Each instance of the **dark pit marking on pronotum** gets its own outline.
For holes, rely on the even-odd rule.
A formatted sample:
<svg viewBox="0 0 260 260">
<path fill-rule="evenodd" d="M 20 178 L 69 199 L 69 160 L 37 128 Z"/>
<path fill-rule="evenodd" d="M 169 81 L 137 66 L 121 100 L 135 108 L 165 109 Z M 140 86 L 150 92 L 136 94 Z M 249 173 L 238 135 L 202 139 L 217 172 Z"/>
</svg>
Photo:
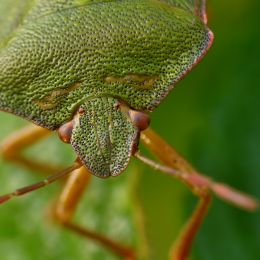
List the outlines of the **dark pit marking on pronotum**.
<svg viewBox="0 0 260 260">
<path fill-rule="evenodd" d="M 73 84 L 67 88 L 63 89 L 56 89 L 52 91 L 47 95 L 41 99 L 34 100 L 34 104 L 35 103 L 41 108 L 45 110 L 49 110 L 54 108 L 57 106 L 57 102 L 56 102 L 59 97 L 67 95 L 71 92 L 80 87 L 82 85 L 79 83 L 75 83 Z"/>
<path fill-rule="evenodd" d="M 152 89 L 155 85 L 155 83 L 158 79 L 159 81 L 159 76 L 150 76 L 139 74 L 130 74 L 123 77 L 109 76 L 108 75 L 105 79 L 106 84 L 107 83 L 114 84 L 112 83 L 126 84 L 124 83 L 132 84 L 135 88 L 140 89 L 147 90 Z"/>
</svg>

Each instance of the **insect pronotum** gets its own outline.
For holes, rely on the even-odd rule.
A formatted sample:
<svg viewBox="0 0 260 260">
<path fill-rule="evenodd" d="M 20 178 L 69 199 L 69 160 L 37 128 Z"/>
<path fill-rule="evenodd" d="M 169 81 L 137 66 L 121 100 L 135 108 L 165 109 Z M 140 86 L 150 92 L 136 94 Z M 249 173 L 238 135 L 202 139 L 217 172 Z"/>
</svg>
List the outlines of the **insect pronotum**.
<svg viewBox="0 0 260 260">
<path fill-rule="evenodd" d="M 14 1 L 0 0 L 0 12 L 6 19 L 0 20 L 0 109 L 22 117 L 38 125 L 21 131 L 7 139 L 2 146 L 3 157 L 31 168 L 38 168 L 48 171 L 48 167 L 31 160 L 25 159 L 21 153 L 22 149 L 49 134 L 49 130 L 56 131 L 63 142 L 71 144 L 77 155 L 77 159 L 72 166 L 40 182 L 20 189 L 0 197 L 0 203 L 40 188 L 69 175 L 67 183 L 55 209 L 57 220 L 67 228 L 87 238 L 93 239 L 117 254 L 128 259 L 138 258 L 135 250 L 75 224 L 72 219 L 77 204 L 85 188 L 89 182 L 90 174 L 103 178 L 120 175 L 129 164 L 130 157 L 134 156 L 155 169 L 174 176 L 184 182 L 201 199 L 199 204 L 171 253 L 173 259 L 186 259 L 189 254 L 192 241 L 205 215 L 213 193 L 243 208 L 251 210 L 257 208 L 257 202 L 250 197 L 200 174 L 160 137 L 149 128 L 150 114 L 161 102 L 177 82 L 191 70 L 204 56 L 213 43 L 213 34 L 208 27 L 204 1 L 190 0 L 145 0 L 103 1 L 99 0 L 67 1 L 50 0 L 22 1 Z M 142 155 L 138 148 L 139 139 L 161 162 L 154 161 Z"/>
</svg>

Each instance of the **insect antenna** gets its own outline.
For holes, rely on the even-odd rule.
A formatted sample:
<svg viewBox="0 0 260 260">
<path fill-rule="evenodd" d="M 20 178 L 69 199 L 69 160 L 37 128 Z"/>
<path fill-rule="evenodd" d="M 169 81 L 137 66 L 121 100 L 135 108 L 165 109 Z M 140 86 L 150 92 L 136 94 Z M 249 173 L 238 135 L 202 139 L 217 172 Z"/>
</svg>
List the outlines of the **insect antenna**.
<svg viewBox="0 0 260 260">
<path fill-rule="evenodd" d="M 63 170 L 62 171 L 50 176 L 44 180 L 28 186 L 18 189 L 11 193 L 0 196 L 0 204 L 2 204 L 14 197 L 20 196 L 33 191 L 39 189 L 52 183 L 64 177 L 73 171 L 83 166 L 82 165 L 80 162 L 76 161 L 73 165 Z"/>
<path fill-rule="evenodd" d="M 254 198 L 229 186 L 222 183 L 216 182 L 209 178 L 198 173 L 194 171 L 190 172 L 186 172 L 182 170 L 174 169 L 170 167 L 160 164 L 140 154 L 140 152 L 136 152 L 135 157 L 137 158 L 154 169 L 158 170 L 175 177 L 179 179 L 192 188 L 193 192 L 199 194 L 199 193 L 203 194 L 204 192 L 211 191 L 217 196 L 222 199 L 235 205 L 246 210 L 252 211 L 256 210 L 259 206 L 259 202 Z"/>
</svg>

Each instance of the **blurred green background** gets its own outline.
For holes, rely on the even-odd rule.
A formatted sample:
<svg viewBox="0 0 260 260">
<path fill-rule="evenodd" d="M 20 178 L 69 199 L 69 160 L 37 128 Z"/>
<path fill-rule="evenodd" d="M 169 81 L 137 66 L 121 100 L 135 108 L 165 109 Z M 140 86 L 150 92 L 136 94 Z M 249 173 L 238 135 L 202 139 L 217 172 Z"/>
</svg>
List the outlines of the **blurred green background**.
<svg viewBox="0 0 260 260">
<path fill-rule="evenodd" d="M 260 34 L 259 30 L 260 20 L 259 14 L 260 4 L 259 0 L 231 0 L 227 1 L 211 0 L 208 4 L 209 24 L 215 35 L 215 44 L 203 61 L 183 80 L 177 85 L 175 89 L 152 115 L 152 127 L 191 162 L 200 171 L 216 179 L 260 198 L 260 122 L 259 117 L 260 109 Z M 104 181 L 94 178 L 90 188 L 86 193 L 76 215 L 76 221 L 95 230 L 106 233 L 120 241 L 139 246 L 142 256 L 149 252 L 148 259 L 163 260 L 167 258 L 169 248 L 194 207 L 197 201 L 186 187 L 174 179 L 155 172 L 133 159 L 127 171 L 117 178 Z M 60 184 L 55 184 L 0 206 L 0 259 L 6 260 L 53 259 L 118 259 L 113 255 L 91 242 L 83 239 L 57 226 L 51 219 L 51 206 L 60 191 Z M 235 208 L 215 198 L 208 215 L 198 235 L 193 247 L 191 260 L 253 260 L 260 259 L 260 213 L 249 213 Z M 28 156 L 55 163 L 70 164 L 75 157 L 69 146 L 60 143 L 54 136 L 27 151 Z M 40 180 L 42 177 L 27 170 L 5 162 L 0 158 L 0 193 L 4 194 L 17 188 Z M 0 113 L 0 136 L 1 140 L 14 130 L 28 123 L 11 115 Z"/>
</svg>

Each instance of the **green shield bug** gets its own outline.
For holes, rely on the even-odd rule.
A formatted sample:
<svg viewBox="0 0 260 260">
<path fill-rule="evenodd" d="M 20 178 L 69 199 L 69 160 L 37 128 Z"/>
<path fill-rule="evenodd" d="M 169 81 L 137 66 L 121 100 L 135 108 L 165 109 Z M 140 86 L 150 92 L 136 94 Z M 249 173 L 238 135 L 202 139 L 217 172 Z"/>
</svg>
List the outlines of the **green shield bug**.
<svg viewBox="0 0 260 260">
<path fill-rule="evenodd" d="M 95 240 L 119 255 L 132 259 L 137 258 L 134 250 L 74 224 L 71 220 L 76 205 L 90 177 L 89 173 L 104 178 L 121 174 L 127 166 L 131 157 L 135 156 L 145 163 L 161 171 L 177 177 L 188 185 L 194 193 L 200 197 L 201 201 L 192 218 L 172 253 L 172 259 L 186 259 L 193 239 L 211 200 L 211 190 L 220 197 L 248 209 L 255 209 L 256 203 L 253 199 L 198 173 L 167 144 L 149 128 L 149 113 L 153 111 L 168 94 L 176 83 L 198 63 L 209 49 L 213 41 L 213 35 L 207 26 L 207 20 L 205 10 L 205 0 L 141 0 L 103 1 L 99 0 L 41 1 L 8 1 L 0 0 L 0 11 L 6 18 L 0 20 L 0 109 L 22 117 L 40 126 L 21 131 L 19 135 L 10 137 L 3 145 L 3 156 L 7 159 L 17 161 L 31 167 L 34 163 L 23 160 L 18 152 L 23 147 L 38 140 L 52 131 L 57 131 L 62 141 L 71 144 L 78 158 L 73 166 L 38 183 L 15 191 L 0 197 L 1 204 L 15 196 L 19 196 L 47 185 L 70 173 L 70 176 L 56 210 L 56 217 L 66 227 L 84 236 Z M 143 156 L 138 150 L 139 138 L 163 163 L 162 165 Z"/>
</svg>

